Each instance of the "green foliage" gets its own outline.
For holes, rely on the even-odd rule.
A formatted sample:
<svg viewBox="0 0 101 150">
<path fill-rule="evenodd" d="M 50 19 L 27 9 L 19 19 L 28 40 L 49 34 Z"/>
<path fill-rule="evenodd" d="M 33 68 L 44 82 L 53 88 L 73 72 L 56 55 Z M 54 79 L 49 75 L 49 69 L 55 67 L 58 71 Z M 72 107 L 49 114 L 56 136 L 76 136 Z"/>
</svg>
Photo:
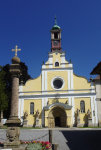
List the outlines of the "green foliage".
<svg viewBox="0 0 101 150">
<path fill-rule="evenodd" d="M 42 145 L 38 143 L 33 143 L 35 144 L 30 144 L 27 146 L 27 150 L 42 150 Z"/>
<path fill-rule="evenodd" d="M 3 68 L 4 67 L 0 66 L 0 111 L 3 111 L 7 109 L 8 105 L 8 98 L 6 93 L 5 95 L 5 88 L 6 84 L 4 80 L 5 71 L 4 73 Z"/>
</svg>

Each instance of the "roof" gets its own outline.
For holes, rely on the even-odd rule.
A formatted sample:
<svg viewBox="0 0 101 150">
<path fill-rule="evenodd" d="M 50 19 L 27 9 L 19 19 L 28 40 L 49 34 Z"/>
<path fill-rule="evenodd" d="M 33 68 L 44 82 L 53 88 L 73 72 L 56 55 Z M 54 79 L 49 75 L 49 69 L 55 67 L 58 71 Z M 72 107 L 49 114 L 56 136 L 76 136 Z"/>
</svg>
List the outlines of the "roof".
<svg viewBox="0 0 101 150">
<path fill-rule="evenodd" d="M 100 61 L 95 68 L 93 68 L 92 72 L 90 74 L 92 75 L 101 74 L 101 61 Z"/>
<path fill-rule="evenodd" d="M 100 79 L 100 75 L 99 75 L 94 79 Z"/>
<path fill-rule="evenodd" d="M 59 29 L 61 28 L 56 24 L 52 27 L 52 30 Z"/>
</svg>

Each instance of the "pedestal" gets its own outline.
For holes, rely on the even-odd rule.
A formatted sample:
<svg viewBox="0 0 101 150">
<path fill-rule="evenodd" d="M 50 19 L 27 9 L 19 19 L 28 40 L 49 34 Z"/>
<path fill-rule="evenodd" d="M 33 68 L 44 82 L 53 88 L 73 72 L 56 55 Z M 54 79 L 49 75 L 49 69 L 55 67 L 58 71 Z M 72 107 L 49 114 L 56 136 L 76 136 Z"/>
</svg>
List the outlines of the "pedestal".
<svg viewBox="0 0 101 150">
<path fill-rule="evenodd" d="M 10 117 L 6 122 L 7 127 L 6 142 L 4 145 L 4 148 L 18 148 L 20 145 L 19 137 L 20 133 L 20 131 L 19 127 L 21 123 L 20 119 L 18 117 L 14 116 L 15 117 Z"/>
<path fill-rule="evenodd" d="M 35 127 L 40 127 L 39 122 L 39 118 L 36 118 L 36 123 Z"/>
<path fill-rule="evenodd" d="M 101 119 L 99 119 L 98 122 L 98 126 L 101 127 Z"/>
<path fill-rule="evenodd" d="M 82 127 L 84 125 L 80 124 L 80 118 L 77 118 L 77 127 Z"/>
<path fill-rule="evenodd" d="M 88 127 L 93 127 L 92 120 L 90 117 L 88 120 Z"/>
<path fill-rule="evenodd" d="M 24 120 L 23 121 L 23 127 L 28 127 L 28 120 L 26 119 Z"/>
</svg>

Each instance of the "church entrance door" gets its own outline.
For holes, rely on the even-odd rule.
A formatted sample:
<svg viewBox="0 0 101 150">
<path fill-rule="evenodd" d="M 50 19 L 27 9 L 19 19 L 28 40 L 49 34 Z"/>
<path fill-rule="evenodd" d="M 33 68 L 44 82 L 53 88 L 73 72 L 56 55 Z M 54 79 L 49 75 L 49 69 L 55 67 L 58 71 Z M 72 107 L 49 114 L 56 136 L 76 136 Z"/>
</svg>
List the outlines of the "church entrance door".
<svg viewBox="0 0 101 150">
<path fill-rule="evenodd" d="M 51 110 L 49 113 L 48 118 L 48 126 L 49 128 L 53 128 L 58 126 L 59 127 L 67 127 L 67 117 L 66 113 L 64 109 L 58 106 L 57 106 L 52 109 Z"/>
<path fill-rule="evenodd" d="M 60 126 L 60 117 L 55 117 L 55 126 L 61 127 Z"/>
</svg>

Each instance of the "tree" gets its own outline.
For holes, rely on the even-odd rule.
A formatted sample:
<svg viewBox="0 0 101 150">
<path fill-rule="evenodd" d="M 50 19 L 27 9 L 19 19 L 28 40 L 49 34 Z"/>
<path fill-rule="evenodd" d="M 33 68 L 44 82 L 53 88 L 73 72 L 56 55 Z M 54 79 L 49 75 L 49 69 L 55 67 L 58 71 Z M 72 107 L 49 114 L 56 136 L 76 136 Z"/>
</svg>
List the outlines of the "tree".
<svg viewBox="0 0 101 150">
<path fill-rule="evenodd" d="M 6 82 L 5 88 L 5 92 L 7 95 L 9 99 L 9 101 L 8 106 L 9 106 L 7 110 L 5 111 L 4 112 L 5 117 L 8 118 L 10 114 L 11 99 L 12 86 L 12 82 L 11 73 L 9 71 L 9 64 L 5 64 L 7 65 L 3 66 L 3 71 L 7 72 L 6 73 L 4 76 L 5 84 Z M 21 68 L 21 72 L 22 74 L 19 79 L 19 83 L 20 85 L 22 80 L 23 82 L 24 85 L 28 79 L 32 79 L 32 78 L 28 73 L 28 67 L 24 64 L 26 63 L 20 62 Z"/>
<path fill-rule="evenodd" d="M 6 84 L 4 80 L 5 72 L 3 70 L 2 66 L 0 66 L 0 105 L 1 117 L 1 121 L 2 123 L 3 115 L 3 111 L 7 109 L 8 105 L 8 98 L 6 93 L 5 95 L 5 88 Z"/>
</svg>

